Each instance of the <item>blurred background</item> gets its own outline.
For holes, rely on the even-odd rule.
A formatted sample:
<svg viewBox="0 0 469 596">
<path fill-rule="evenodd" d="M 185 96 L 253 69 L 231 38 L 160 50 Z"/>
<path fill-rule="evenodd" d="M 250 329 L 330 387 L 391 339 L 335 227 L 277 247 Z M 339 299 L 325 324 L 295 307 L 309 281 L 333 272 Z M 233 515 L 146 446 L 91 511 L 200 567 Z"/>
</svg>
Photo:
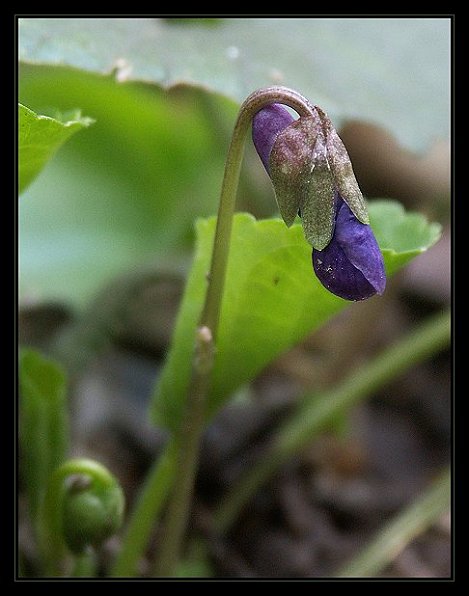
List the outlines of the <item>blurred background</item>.
<svg viewBox="0 0 469 596">
<path fill-rule="evenodd" d="M 190 532 L 203 536 L 214 504 L 263 450 L 301 392 L 331 387 L 422 319 L 451 305 L 450 140 L 450 20 L 446 18 L 160 19 L 20 19 L 19 101 L 38 113 L 52 115 L 78 109 L 96 122 L 69 140 L 19 199 L 20 342 L 60 357 L 71 373 L 74 452 L 105 462 L 123 484 L 130 506 L 149 466 L 165 442 L 167 434 L 148 422 L 148 402 L 166 354 L 192 254 L 195 218 L 216 213 L 226 153 L 240 102 L 255 88 L 279 83 L 297 89 L 331 116 L 349 152 L 359 183 L 366 198 L 391 198 L 443 225 L 442 239 L 390 280 L 384 297 L 353 305 L 315 334 L 274 362 L 219 413 L 205 434 Z M 390 518 L 422 491 L 451 456 L 450 356 L 448 352 L 414 368 L 361 405 L 286 466 L 256 496 L 228 536 L 213 543 L 207 556 L 187 553 L 190 574 L 230 577 L 321 577 L 333 573 Z M 450 573 L 450 522 L 446 514 L 434 527 L 410 544 L 381 575 L 387 577 L 447 577 Z M 261 218 L 278 214 L 271 184 L 251 144 L 247 144 L 237 207 Z M 33 549 L 25 519 L 21 527 L 21 545 L 27 561 Z M 118 548 L 117 537 L 102 550 L 102 570 Z M 148 561 L 142 561 L 142 574 L 149 573 Z"/>
</svg>

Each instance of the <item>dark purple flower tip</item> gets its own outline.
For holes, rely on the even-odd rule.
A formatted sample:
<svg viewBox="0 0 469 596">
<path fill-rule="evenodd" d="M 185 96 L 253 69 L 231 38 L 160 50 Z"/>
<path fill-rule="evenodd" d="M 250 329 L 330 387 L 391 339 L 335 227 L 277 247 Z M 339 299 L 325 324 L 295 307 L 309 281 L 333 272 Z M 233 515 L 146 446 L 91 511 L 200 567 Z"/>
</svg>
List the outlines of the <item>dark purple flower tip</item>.
<svg viewBox="0 0 469 596">
<path fill-rule="evenodd" d="M 334 234 L 329 244 L 322 250 L 313 249 L 312 257 L 314 270 L 321 283 L 332 293 L 347 300 L 357 301 L 366 299 L 376 294 L 381 295 L 384 291 L 386 283 L 386 278 L 383 259 L 371 227 L 358 221 L 348 206 L 339 195 Z"/>
<path fill-rule="evenodd" d="M 271 151 L 278 134 L 294 121 L 293 117 L 283 105 L 279 104 L 272 104 L 262 109 L 254 115 L 252 126 L 252 136 L 254 144 L 268 174 L 269 172 L 269 159 Z"/>
</svg>

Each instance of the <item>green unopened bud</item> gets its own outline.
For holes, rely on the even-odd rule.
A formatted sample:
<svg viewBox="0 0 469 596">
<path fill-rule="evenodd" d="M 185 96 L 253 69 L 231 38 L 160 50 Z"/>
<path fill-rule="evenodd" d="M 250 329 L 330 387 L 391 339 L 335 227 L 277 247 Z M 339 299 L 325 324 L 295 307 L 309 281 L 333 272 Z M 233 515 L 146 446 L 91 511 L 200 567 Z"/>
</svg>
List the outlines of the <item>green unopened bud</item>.
<svg viewBox="0 0 469 596">
<path fill-rule="evenodd" d="M 366 205 L 353 172 L 348 153 L 326 114 L 316 106 L 316 116 L 303 116 L 279 132 L 270 153 L 269 170 L 280 212 L 287 226 L 292 224 L 298 212 L 300 212 L 306 240 L 315 248 L 321 251 L 328 245 L 332 237 L 334 229 L 337 193 L 339 193 L 357 218 L 364 223 L 369 223 Z"/>
<path fill-rule="evenodd" d="M 64 500 L 63 521 L 63 529 L 64 539 L 69 549 L 75 553 L 81 553 L 90 545 L 97 547 L 108 538 L 118 531 L 123 522 L 124 496 L 121 488 L 116 482 L 106 485 L 95 482 L 91 479 L 78 477 L 69 488 Z"/>
<path fill-rule="evenodd" d="M 40 509 L 38 522 L 39 548 L 46 573 L 54 576 L 62 572 L 62 565 L 67 548 L 78 555 L 89 547 L 98 546 L 118 530 L 123 521 L 124 499 L 123 492 L 116 478 L 102 464 L 87 458 L 74 458 L 66 461 L 54 471 L 50 477 Z"/>
</svg>

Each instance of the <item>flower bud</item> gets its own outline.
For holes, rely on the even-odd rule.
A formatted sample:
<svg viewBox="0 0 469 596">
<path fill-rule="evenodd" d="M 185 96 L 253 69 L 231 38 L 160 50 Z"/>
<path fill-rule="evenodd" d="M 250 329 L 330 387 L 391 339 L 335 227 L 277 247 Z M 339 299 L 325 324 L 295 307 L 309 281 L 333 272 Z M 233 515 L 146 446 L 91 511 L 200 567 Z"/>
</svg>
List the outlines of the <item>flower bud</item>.
<svg viewBox="0 0 469 596">
<path fill-rule="evenodd" d="M 78 477 L 68 489 L 64 498 L 63 521 L 63 532 L 65 541 L 69 549 L 75 553 L 82 553 L 88 545 L 97 547 L 119 529 L 123 522 L 124 496 L 121 488 L 117 482 L 111 485 L 104 486 L 84 477 Z"/>
<path fill-rule="evenodd" d="M 304 235 L 313 248 L 313 266 L 319 280 L 332 293 L 349 300 L 361 300 L 384 291 L 386 280 L 382 256 L 370 226 L 366 204 L 357 183 L 347 151 L 327 115 L 316 105 L 314 115 L 301 117 L 295 121 L 286 109 L 277 103 L 259 111 L 253 119 L 253 140 L 260 157 L 272 181 L 280 213 L 287 226 L 292 225 L 297 214 L 301 215 Z"/>
<path fill-rule="evenodd" d="M 380 295 L 384 292 L 386 281 L 383 258 L 380 250 L 370 226 L 358 221 L 346 203 L 337 195 L 337 213 L 333 238 L 326 248 L 322 250 L 313 249 L 312 257 L 314 270 L 318 278 L 327 289 L 334 294 L 345 299 L 356 301 L 366 299 L 376 294 Z"/>
</svg>

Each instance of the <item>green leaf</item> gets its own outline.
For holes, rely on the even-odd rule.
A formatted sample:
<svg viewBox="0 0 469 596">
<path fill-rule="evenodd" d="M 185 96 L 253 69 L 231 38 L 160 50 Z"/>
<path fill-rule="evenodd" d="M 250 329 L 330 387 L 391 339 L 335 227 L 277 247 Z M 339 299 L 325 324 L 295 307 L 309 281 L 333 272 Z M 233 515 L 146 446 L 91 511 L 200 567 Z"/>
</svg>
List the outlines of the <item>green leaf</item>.
<svg viewBox="0 0 469 596">
<path fill-rule="evenodd" d="M 36 515 L 48 479 L 52 471 L 62 463 L 66 456 L 68 448 L 68 418 L 66 392 L 66 376 L 62 368 L 55 362 L 44 357 L 39 353 L 31 349 L 21 350 L 19 365 L 20 411 L 21 474 L 26 486 L 32 515 Z"/>
<path fill-rule="evenodd" d="M 191 25 L 150 18 L 20 18 L 20 60 L 29 62 L 71 66 L 99 73 L 114 72 L 119 81 L 137 80 L 156 83 L 166 87 L 186 83 L 224 94 L 240 103 L 254 89 L 275 83 L 295 88 L 326 110 L 338 127 L 338 119 L 363 118 L 383 126 L 395 134 L 401 142 L 413 149 L 421 149 L 438 137 L 449 138 L 450 49 L 450 18 L 267 18 L 221 19 L 210 28 L 194 19 Z"/>
<path fill-rule="evenodd" d="M 320 283 L 312 272 L 311 249 L 304 238 L 301 226 L 297 224 L 288 229 L 280 219 L 256 220 L 248 214 L 240 213 L 235 216 L 225 292 L 223 299 L 212 388 L 208 403 L 208 415 L 212 416 L 241 385 L 251 380 L 271 361 L 307 336 L 350 303 L 329 293 Z M 176 326 L 173 342 L 165 367 L 154 394 L 152 406 L 153 421 L 174 430 L 180 422 L 189 382 L 195 330 L 200 315 L 206 287 L 206 273 L 209 269 L 216 217 L 197 221 L 197 240 L 195 256 Z M 421 215 L 405 213 L 398 203 L 378 201 L 369 205 L 370 219 L 385 260 L 387 272 L 391 274 L 411 259 L 435 243 L 439 235 L 439 226 L 427 223 Z M 396 220 L 389 223 L 390 215 Z"/>
<path fill-rule="evenodd" d="M 396 201 L 386 200 L 374 200 L 369 206 L 370 222 L 384 257 L 387 273 L 392 274 L 418 254 L 437 242 L 441 234 L 442 226 L 438 223 L 429 223 L 420 213 L 408 213 L 401 204 Z"/>
<path fill-rule="evenodd" d="M 18 107 L 19 113 L 19 189 L 20 193 L 32 182 L 44 167 L 48 161 L 63 143 L 75 133 L 85 127 L 89 126 L 94 120 L 82 117 L 78 112 L 69 120 L 61 121 L 60 113 L 56 115 L 59 119 L 37 114 L 20 103 Z"/>
</svg>

